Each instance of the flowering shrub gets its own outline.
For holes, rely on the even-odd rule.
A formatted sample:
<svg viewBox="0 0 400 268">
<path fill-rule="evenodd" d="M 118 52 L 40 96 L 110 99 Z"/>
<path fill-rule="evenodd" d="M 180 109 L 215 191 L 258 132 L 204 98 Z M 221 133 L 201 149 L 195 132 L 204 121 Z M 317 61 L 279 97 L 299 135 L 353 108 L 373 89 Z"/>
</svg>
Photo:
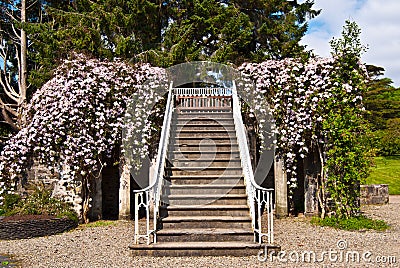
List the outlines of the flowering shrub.
<svg viewBox="0 0 400 268">
<path fill-rule="evenodd" d="M 53 78 L 34 94 L 26 112 L 27 124 L 19 133 L 8 141 L 2 153 L 3 160 L 0 165 L 1 181 L 9 186 L 20 178 L 26 176 L 25 171 L 31 166 L 33 159 L 46 164 L 50 170 L 57 172 L 73 181 L 81 181 L 84 200 L 84 215 L 88 207 L 90 179 L 96 178 L 99 174 L 102 157 L 111 153 L 114 147 L 121 143 L 121 136 L 127 104 L 135 95 L 140 101 L 142 106 L 136 105 L 134 109 L 136 122 L 140 122 L 133 131 L 140 132 L 145 140 L 148 135 L 150 125 L 147 119 L 151 112 L 145 104 L 154 103 L 161 97 L 152 88 L 158 86 L 154 83 L 141 86 L 146 80 L 165 81 L 165 73 L 163 69 L 151 67 L 150 65 L 131 66 L 121 61 L 101 61 L 89 58 L 83 55 L 75 55 L 72 59 L 64 61 L 60 67 L 56 70 Z M 133 155 L 141 155 L 148 149 L 144 146 L 136 146 Z"/>
<path fill-rule="evenodd" d="M 279 61 L 272 60 L 259 63 L 244 63 L 239 69 L 256 83 L 255 93 L 267 99 L 273 115 L 276 150 L 277 156 L 283 159 L 287 169 L 290 198 L 297 185 L 298 175 L 296 162 L 299 158 L 303 158 L 312 150 L 319 152 L 322 173 L 320 182 L 319 197 L 323 218 L 328 207 L 326 197 L 328 192 L 332 199 L 335 213 L 340 217 L 348 217 L 355 213 L 357 209 L 358 186 L 362 178 L 366 176 L 368 168 L 367 148 L 365 138 L 368 131 L 368 127 L 362 115 L 364 110 L 362 99 L 366 77 L 366 69 L 359 61 L 361 46 L 357 41 L 357 30 L 348 28 L 356 27 L 350 23 L 344 31 L 344 36 L 352 35 L 351 40 L 333 42 L 334 58 L 312 58 L 305 62 L 298 59 L 287 59 Z M 261 136 L 267 135 L 263 132 Z"/>
<path fill-rule="evenodd" d="M 298 157 L 304 158 L 310 150 L 313 144 L 324 143 L 324 133 L 320 133 L 324 114 L 323 105 L 324 100 L 333 97 L 330 91 L 332 84 L 330 79 L 330 75 L 333 69 L 334 60 L 331 58 L 318 58 L 312 59 L 305 63 L 296 59 L 287 59 L 280 61 L 269 60 L 259 64 L 253 63 L 245 63 L 240 68 L 241 71 L 251 77 L 255 82 L 257 91 L 267 99 L 274 118 L 274 127 L 273 131 L 276 137 L 275 143 L 277 156 L 284 159 L 289 177 L 289 189 L 292 193 L 293 189 L 297 187 L 297 176 L 296 165 Z"/>
</svg>

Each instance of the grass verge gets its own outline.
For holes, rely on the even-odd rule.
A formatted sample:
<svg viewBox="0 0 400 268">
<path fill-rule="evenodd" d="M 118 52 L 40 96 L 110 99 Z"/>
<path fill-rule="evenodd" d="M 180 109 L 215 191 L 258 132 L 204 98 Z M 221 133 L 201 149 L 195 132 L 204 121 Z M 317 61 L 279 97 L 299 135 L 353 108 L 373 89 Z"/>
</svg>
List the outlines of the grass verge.
<svg viewBox="0 0 400 268">
<path fill-rule="evenodd" d="M 370 176 L 366 179 L 366 184 L 389 184 L 389 194 L 394 195 L 400 195 L 400 156 L 388 156 L 386 157 L 375 157 L 374 161 L 375 165 L 370 168 Z"/>
<path fill-rule="evenodd" d="M 310 222 L 315 225 L 322 226 L 327 226 L 332 227 L 338 229 L 352 231 L 366 230 L 386 231 L 389 227 L 385 221 L 381 220 L 376 220 L 368 218 L 364 216 L 359 216 L 345 219 L 333 217 L 329 217 L 322 219 L 318 217 L 313 217 Z"/>
<path fill-rule="evenodd" d="M 109 226 L 113 226 L 117 224 L 117 221 L 105 220 L 99 220 L 97 221 L 92 222 L 85 224 L 81 224 L 80 223 L 79 228 L 91 228 L 100 227 Z"/>
</svg>

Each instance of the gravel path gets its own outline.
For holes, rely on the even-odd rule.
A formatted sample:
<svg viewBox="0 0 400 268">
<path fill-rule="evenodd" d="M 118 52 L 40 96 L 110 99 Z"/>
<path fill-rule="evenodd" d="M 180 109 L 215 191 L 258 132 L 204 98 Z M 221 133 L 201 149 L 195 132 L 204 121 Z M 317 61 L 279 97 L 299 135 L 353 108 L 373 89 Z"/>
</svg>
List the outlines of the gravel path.
<svg viewBox="0 0 400 268">
<path fill-rule="evenodd" d="M 279 259 L 275 258 L 272 263 L 269 258 L 264 262 L 259 261 L 257 256 L 243 257 L 170 257 L 159 258 L 131 256 L 128 246 L 132 241 L 133 229 L 133 222 L 119 221 L 113 226 L 79 229 L 66 233 L 49 237 L 12 241 L 0 241 L 0 255 L 5 254 L 14 256 L 20 262 L 22 267 L 180 267 L 311 267 L 400 267 L 400 196 L 391 196 L 390 205 L 362 207 L 365 214 L 375 218 L 383 219 L 392 226 L 386 232 L 367 231 L 353 232 L 335 230 L 331 228 L 312 226 L 307 218 L 301 217 L 275 220 L 275 242 L 280 245 L 286 254 Z M 302 261 L 302 255 L 307 251 L 314 251 L 316 261 L 324 258 L 324 262 L 317 262 L 313 259 Z M 351 258 L 352 254 L 359 254 L 360 261 Z M 331 251 L 331 260 L 329 260 L 329 251 Z M 327 255 L 322 255 L 325 250 Z"/>
</svg>

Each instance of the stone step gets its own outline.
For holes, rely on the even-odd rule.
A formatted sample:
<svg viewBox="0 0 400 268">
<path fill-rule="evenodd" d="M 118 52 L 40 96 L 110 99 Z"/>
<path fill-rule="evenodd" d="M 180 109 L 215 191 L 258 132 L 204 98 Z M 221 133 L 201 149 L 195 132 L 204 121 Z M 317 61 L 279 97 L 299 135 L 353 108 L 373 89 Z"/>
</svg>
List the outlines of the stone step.
<svg viewBox="0 0 400 268">
<path fill-rule="evenodd" d="M 219 195 L 224 194 L 244 194 L 246 193 L 244 185 L 228 184 L 193 184 L 191 185 L 174 185 L 164 186 L 163 193 L 165 195 L 183 195 L 192 194 L 196 195 L 205 194 Z"/>
<path fill-rule="evenodd" d="M 193 120 L 200 119 L 207 119 L 218 120 L 223 118 L 227 118 L 229 119 L 233 118 L 232 112 L 220 112 L 216 113 L 208 112 L 210 113 L 204 112 L 193 112 L 191 113 L 177 113 L 176 115 L 176 119 L 189 119 Z"/>
<path fill-rule="evenodd" d="M 180 134 L 185 133 L 183 134 L 195 133 L 205 135 L 211 134 L 215 134 L 216 135 L 220 133 L 223 134 L 229 133 L 231 135 L 235 135 L 236 133 L 235 129 L 231 126 L 214 126 L 212 125 L 208 127 L 187 127 L 172 129 L 171 133 L 176 136 L 176 134 Z"/>
<path fill-rule="evenodd" d="M 241 216 L 246 217 L 244 216 L 249 216 L 249 209 L 247 205 L 206 205 L 202 206 L 160 206 L 160 213 L 161 217 L 172 216 Z"/>
<path fill-rule="evenodd" d="M 241 162 L 240 158 L 230 159 L 213 159 L 209 158 L 209 159 L 202 158 L 200 159 L 191 161 L 187 159 L 169 159 L 170 162 L 172 166 L 177 167 L 227 167 L 233 166 L 231 167 L 241 166 Z"/>
<path fill-rule="evenodd" d="M 199 205 L 199 206 L 211 204 L 216 205 L 247 205 L 247 196 L 245 193 L 237 194 L 230 193 L 210 194 L 192 194 L 187 194 L 162 195 L 161 198 L 164 203 L 171 205 L 178 206 Z"/>
<path fill-rule="evenodd" d="M 132 252 L 132 256 L 142 256 L 165 257 L 201 256 L 235 256 L 239 257 L 250 256 L 256 256 L 260 253 L 264 256 L 270 256 L 274 251 L 276 255 L 281 250 L 279 246 L 275 245 L 264 245 L 251 242 L 232 241 L 224 242 L 206 242 L 202 241 L 200 242 L 168 242 L 152 244 L 148 245 L 146 244 L 130 245 L 129 248 Z"/>
<path fill-rule="evenodd" d="M 221 151 L 217 152 L 213 151 L 204 151 L 200 152 L 192 151 L 175 151 L 171 152 L 170 160 L 177 160 L 175 159 L 191 161 L 205 159 L 220 160 L 224 159 L 225 160 L 229 160 L 240 159 L 240 155 L 239 151 L 234 151 L 228 150 L 230 151 Z"/>
<path fill-rule="evenodd" d="M 196 108 L 190 107 L 179 107 L 179 111 L 176 112 L 176 115 L 189 114 L 201 114 L 199 115 L 208 114 L 226 114 L 224 113 L 232 114 L 232 108 L 230 107 L 209 107 L 211 108 L 203 107 Z"/>
<path fill-rule="evenodd" d="M 211 162 L 215 162 L 220 163 L 221 161 L 225 161 L 238 162 L 236 161 L 241 159 L 240 158 L 239 154 L 230 154 L 208 153 L 202 152 L 204 153 L 192 153 L 194 154 L 184 153 L 186 154 L 177 153 L 169 158 L 168 160 L 170 163 L 174 163 L 177 161 L 183 162 L 187 162 L 189 164 L 185 166 L 194 166 L 192 165 L 198 162 L 206 162 L 211 164 Z M 197 164 L 199 165 L 194 165 L 195 166 L 204 166 L 204 164 Z M 174 166 L 176 165 L 171 164 Z"/>
<path fill-rule="evenodd" d="M 189 176 L 206 175 L 242 175 L 242 170 L 241 166 L 232 167 L 228 166 L 230 167 L 172 167 L 167 169 L 171 175 L 175 176 L 185 175 Z"/>
<path fill-rule="evenodd" d="M 206 125 L 206 127 L 218 125 L 227 126 L 234 126 L 234 120 L 231 116 L 231 118 L 222 118 L 214 119 L 216 118 L 198 117 L 193 118 L 187 117 L 189 118 L 173 118 L 172 120 L 172 124 L 173 126 L 180 125 L 184 125 L 188 124 L 193 125 Z"/>
<path fill-rule="evenodd" d="M 172 137 L 171 142 L 175 144 L 194 144 L 192 145 L 199 144 L 227 144 L 225 143 L 233 144 L 237 144 L 237 140 L 236 137 L 230 137 L 227 135 L 223 136 L 214 136 L 206 138 L 200 137 L 191 136 L 185 137 Z"/>
<path fill-rule="evenodd" d="M 172 176 L 165 178 L 168 181 L 173 185 L 181 185 L 202 184 L 227 184 L 231 185 L 242 184 L 244 183 L 244 179 L 243 176 L 227 175 L 214 175 L 192 176 L 186 176 L 180 175 L 182 176 Z"/>
<path fill-rule="evenodd" d="M 250 230 L 239 229 L 215 228 L 188 229 L 187 229 L 164 229 L 157 232 L 157 241 L 161 243 L 162 242 L 202 242 L 215 242 L 219 241 L 223 242 L 230 241 L 237 241 L 250 242 L 254 241 L 254 233 Z"/>
<path fill-rule="evenodd" d="M 219 119 L 205 118 L 174 118 L 176 119 L 172 119 L 172 123 L 173 127 L 178 128 L 176 129 L 187 127 L 201 127 L 204 129 L 206 129 L 210 127 L 233 127 L 235 126 L 233 118 L 223 118 Z"/>
<path fill-rule="evenodd" d="M 162 229 L 185 229 L 190 228 L 194 229 L 201 228 L 231 228 L 246 229 L 251 230 L 251 221 L 250 217 L 226 216 L 169 216 L 161 220 Z"/>
<path fill-rule="evenodd" d="M 235 130 L 228 130 L 222 129 L 224 130 L 211 130 L 213 131 L 207 130 L 182 130 L 178 132 L 173 132 L 171 133 L 175 139 L 180 139 L 188 137 L 198 138 L 207 139 L 213 139 L 213 137 L 221 138 L 224 137 L 229 138 L 233 140 L 236 140 L 236 134 Z"/>
<path fill-rule="evenodd" d="M 223 127 L 222 127 L 218 129 L 209 129 L 205 128 L 197 129 L 185 128 L 177 130 L 176 132 L 183 133 L 191 133 L 206 134 L 204 135 L 208 134 L 213 133 L 211 134 L 218 133 L 236 133 L 236 131 L 231 129 L 229 130 Z"/>
<path fill-rule="evenodd" d="M 193 124 L 189 122 L 185 124 L 176 124 L 174 130 L 175 132 L 186 131 L 200 131 L 207 130 L 211 132 L 213 131 L 224 130 L 234 131 L 236 127 L 232 124 L 223 124 L 225 125 L 219 124 L 203 124 L 205 123 L 199 124 Z"/>
<path fill-rule="evenodd" d="M 172 148 L 176 150 L 191 151 L 221 151 L 229 151 L 231 150 L 238 151 L 238 144 L 236 143 L 233 144 L 229 143 L 215 143 L 211 140 L 208 142 L 206 139 L 204 142 L 196 143 L 176 143 L 171 146 Z"/>
<path fill-rule="evenodd" d="M 192 113 L 196 112 L 201 113 L 215 113 L 228 112 L 232 112 L 232 107 L 227 105 L 226 105 L 222 107 L 183 107 L 178 105 L 177 110 L 179 111 L 176 113 Z"/>
</svg>

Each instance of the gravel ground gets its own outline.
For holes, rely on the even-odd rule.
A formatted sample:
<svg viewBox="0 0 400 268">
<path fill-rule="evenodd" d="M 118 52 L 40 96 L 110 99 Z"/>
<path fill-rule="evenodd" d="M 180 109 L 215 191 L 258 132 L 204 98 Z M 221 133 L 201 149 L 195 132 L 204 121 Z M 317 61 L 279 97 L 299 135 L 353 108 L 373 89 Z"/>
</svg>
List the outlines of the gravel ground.
<svg viewBox="0 0 400 268">
<path fill-rule="evenodd" d="M 366 231 L 353 232 L 336 230 L 331 228 L 312 226 L 307 218 L 302 217 L 281 219 L 275 220 L 275 243 L 281 246 L 286 255 L 272 261 L 268 258 L 265 262 L 261 262 L 257 256 L 245 257 L 166 257 L 160 258 L 132 256 L 128 246 L 133 240 L 133 223 L 126 221 L 118 221 L 115 226 L 100 227 L 79 229 L 55 236 L 12 241 L 0 241 L 0 255 L 11 255 L 19 262 L 22 267 L 177 267 L 296 267 L 400 267 L 400 196 L 391 196 L 390 205 L 362 207 L 365 214 L 378 219 L 383 219 L 392 226 L 386 232 Z M 313 259 L 302 261 L 302 256 L 305 251 L 314 251 L 316 255 L 315 260 L 325 260 L 319 263 Z M 350 257 L 353 253 L 360 256 L 360 261 L 354 260 Z M 331 254 L 331 261 L 328 254 L 329 250 Z M 364 252 L 367 258 L 363 259 Z"/>
</svg>

